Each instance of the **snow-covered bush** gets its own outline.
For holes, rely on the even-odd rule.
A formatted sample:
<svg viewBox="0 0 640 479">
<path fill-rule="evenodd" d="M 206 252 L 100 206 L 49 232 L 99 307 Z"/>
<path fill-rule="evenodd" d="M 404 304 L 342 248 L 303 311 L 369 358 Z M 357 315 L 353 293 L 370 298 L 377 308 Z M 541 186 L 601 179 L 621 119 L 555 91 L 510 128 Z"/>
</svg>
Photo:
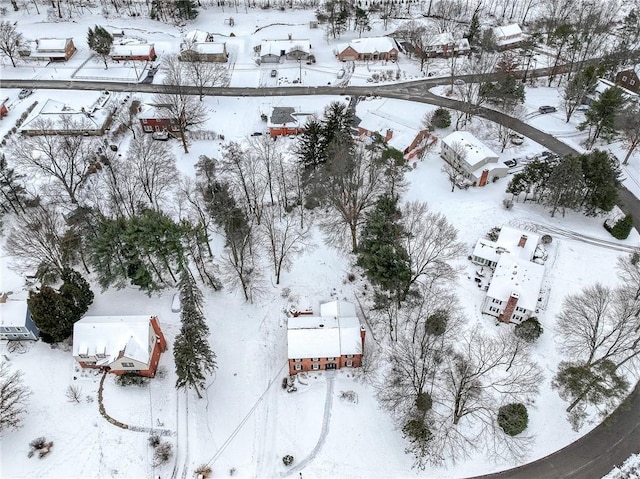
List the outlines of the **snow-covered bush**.
<svg viewBox="0 0 640 479">
<path fill-rule="evenodd" d="M 196 468 L 194 472 L 197 478 L 207 479 L 211 476 L 212 472 L 212 471 L 211 467 L 206 464 L 202 464 Z"/>
<path fill-rule="evenodd" d="M 289 466 L 293 463 L 294 459 L 294 457 L 290 455 L 285 455 L 282 459 L 285 466 Z"/>
<path fill-rule="evenodd" d="M 173 453 L 172 448 L 172 444 L 168 442 L 162 442 L 155 448 L 154 455 L 154 465 L 157 466 L 168 462 L 171 457 Z"/>
<path fill-rule="evenodd" d="M 116 384 L 124 387 L 133 385 L 142 387 L 147 385 L 148 379 L 135 373 L 126 373 L 119 375 L 116 379 Z"/>
</svg>

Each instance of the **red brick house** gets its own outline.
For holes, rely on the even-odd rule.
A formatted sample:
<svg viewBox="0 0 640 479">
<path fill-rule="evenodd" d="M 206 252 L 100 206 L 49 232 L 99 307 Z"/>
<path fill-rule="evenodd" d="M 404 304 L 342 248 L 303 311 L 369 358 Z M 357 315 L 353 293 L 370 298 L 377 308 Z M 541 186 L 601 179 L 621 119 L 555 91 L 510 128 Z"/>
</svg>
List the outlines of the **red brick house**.
<svg viewBox="0 0 640 479">
<path fill-rule="evenodd" d="M 137 60 L 140 61 L 155 61 L 157 57 L 154 46 L 154 44 L 120 44 L 112 46 L 110 54 L 112 60 L 117 61 Z"/>
<path fill-rule="evenodd" d="M 162 105 L 145 105 L 138 117 L 144 133 L 162 132 L 166 131 L 170 133 L 180 135 L 180 127 L 176 119 L 172 117 L 169 108 L 163 108 Z"/>
<path fill-rule="evenodd" d="M 34 41 L 30 50 L 25 50 L 23 54 L 29 58 L 38 59 L 47 59 L 50 61 L 67 61 L 77 51 L 72 38 L 41 38 Z"/>
<path fill-rule="evenodd" d="M 273 107 L 267 123 L 271 137 L 274 138 L 280 136 L 296 135 L 304 132 L 307 119 L 312 114 L 299 112 L 293 107 Z"/>
<path fill-rule="evenodd" d="M 292 315 L 288 320 L 288 329 L 287 334 L 289 374 L 293 375 L 305 371 L 334 370 L 344 368 L 354 368 L 361 367 L 365 341 L 365 331 L 357 318 L 354 304 L 344 301 L 333 301 L 320 305 L 320 316 L 302 315 Z"/>
<path fill-rule="evenodd" d="M 135 373 L 143 376 L 154 377 L 156 372 L 161 354 L 167 347 L 166 340 L 161 330 L 157 316 L 86 316 L 74 324 L 73 343 L 73 356 L 82 368 L 97 369 L 120 375 L 127 373 Z"/>
<path fill-rule="evenodd" d="M 337 56 L 340 61 L 375 61 L 379 60 L 390 61 L 397 61 L 399 49 L 394 39 L 387 37 L 371 37 L 369 38 L 361 38 L 352 40 L 349 44 L 344 44 L 339 46 L 337 52 Z"/>
<path fill-rule="evenodd" d="M 634 68 L 630 68 L 620 71 L 616 76 L 615 80 L 615 84 L 630 91 L 637 94 L 640 94 L 640 66 Z"/>
</svg>

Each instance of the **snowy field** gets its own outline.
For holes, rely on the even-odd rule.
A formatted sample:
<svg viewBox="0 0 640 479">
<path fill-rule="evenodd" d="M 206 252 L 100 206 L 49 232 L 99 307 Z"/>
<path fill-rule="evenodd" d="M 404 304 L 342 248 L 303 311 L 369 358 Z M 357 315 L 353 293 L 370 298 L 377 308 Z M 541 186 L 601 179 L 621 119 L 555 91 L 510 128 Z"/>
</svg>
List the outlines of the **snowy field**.
<svg viewBox="0 0 640 479">
<path fill-rule="evenodd" d="M 298 391 L 290 395 L 279 386 L 286 372 L 286 309 L 313 307 L 326 300 L 360 298 L 366 303 L 361 282 L 348 283 L 347 276 L 353 270 L 349 257 L 326 245 L 316 229 L 310 243 L 277 287 L 267 280 L 262 296 L 253 304 L 246 304 L 239 293 L 228 290 L 206 294 L 206 311 L 218 368 L 207 387 L 204 399 L 198 400 L 193 392 L 176 392 L 171 348 L 161 358 L 162 373 L 144 388 L 120 388 L 110 376 L 105 382 L 104 403 L 108 413 L 123 423 L 144 428 L 168 429 L 177 455 L 165 467 L 151 468 L 153 451 L 147 444 L 148 433 L 120 429 L 105 421 L 98 411 L 97 394 L 100 376 L 77 369 L 70 352 L 38 342 L 13 353 L 1 342 L 0 353 L 16 369 L 22 370 L 33 393 L 22 430 L 4 433 L 0 453 L 0 475 L 4 478 L 169 478 L 175 470 L 190 473 L 201 464 L 210 464 L 214 477 L 397 478 L 457 478 L 509 468 L 517 464 L 491 461 L 480 453 L 447 468 L 411 469 L 412 458 L 404 453 L 405 442 L 386 411 L 379 408 L 374 389 L 375 372 L 345 371 L 299 375 Z M 231 86 L 287 85 L 300 78 L 303 85 L 338 84 L 337 73 L 344 66 L 332 55 L 335 45 L 350 38 L 327 42 L 322 31 L 309 28 L 312 11 L 292 11 L 284 22 L 281 12 L 263 10 L 236 13 L 205 11 L 189 26 L 229 36 Z M 563 297 L 597 281 L 612 285 L 616 283 L 615 260 L 622 253 L 604 243 L 599 246 L 553 234 L 543 288 L 544 307 L 539 316 L 545 331 L 532 350 L 546 377 L 530 413 L 529 432 L 535 439 L 526 463 L 564 447 L 599 423 L 597 415 L 577 434 L 565 419 L 565 404 L 549 386 L 560 359 L 554 325 Z M 482 188 L 451 192 L 436 146 L 405 175 L 410 187 L 403 199 L 427 201 L 431 209 L 445 214 L 470 252 L 476 240 L 494 226 L 508 225 L 543 232 L 559 228 L 608 242 L 613 239 L 602 227 L 602 218 L 587 218 L 572 212 L 552 219 L 541 205 L 517 203 L 508 211 L 501 206 L 508 177 Z M 155 44 L 158 55 L 176 53 L 184 29 L 144 19 L 110 18 L 106 21 L 96 11 L 77 23 L 47 23 L 42 16 L 10 13 L 7 17 L 33 36 L 73 36 L 79 51 L 66 65 L 22 64 L 17 68 L 4 64 L 0 73 L 5 78 L 70 79 L 76 70 L 81 75 L 108 75 L 115 80 L 124 74 L 113 65 L 106 71 L 93 61 L 86 43 L 86 27 L 96 24 L 120 28 Z M 192 177 L 199 155 L 220 157 L 222 145 L 229 141 L 244 142 L 252 132 L 265 132 L 266 125 L 259 117 L 273 106 L 296 106 L 319 115 L 330 100 L 348 101 L 343 97 L 280 97 L 276 98 L 205 98 L 210 117 L 202 129 L 224 135 L 225 141 L 192 140 L 190 153 L 185 155 L 177 141 L 166 144 L 175 151 L 179 172 Z M 101 292 L 95 287 L 96 298 L 88 314 L 157 314 L 170 345 L 178 332 L 181 318 L 171 310 L 172 289 L 151 297 L 132 289 Z M 536 116 L 538 105 L 559 105 L 558 91 L 541 86 L 527 88 L 527 122 L 579 149 L 584 135 L 576 130 L 580 112 L 567 125 L 561 112 Z M 264 38 L 287 38 L 310 38 L 317 61 L 313 66 L 289 62 L 277 65 L 278 77 L 270 77 L 271 65 L 256 66 L 252 48 Z M 470 328 L 477 325 L 488 334 L 507 327 L 480 315 L 483 293 L 474 280 L 475 266 L 461 258 L 462 272 L 455 287 Z M 30 104 L 52 98 L 71 103 L 77 100 L 77 92 L 39 90 L 24 100 L 17 99 L 18 90 L 1 89 L 0 98 L 9 97 L 10 116 L 0 122 L 1 139 Z M 353 85 L 368 85 L 373 73 L 399 70 L 402 81 L 421 77 L 418 64 L 403 58 L 396 64 L 359 64 L 347 79 Z M 433 107 L 394 100 L 375 99 L 358 103 L 358 117 L 380 106 L 418 120 Z M 0 291 L 19 290 L 23 285 L 9 257 L 0 253 Z M 625 185 L 640 197 L 640 158 L 636 153 L 625 169 Z M 28 458 L 29 441 L 41 435 L 54 442 L 53 451 L 44 459 Z M 525 158 L 544 149 L 528 139 L 520 146 L 509 145 L 500 158 Z M 476 120 L 469 128 L 496 150 L 490 125 Z M 68 385 L 80 386 L 85 400 L 77 405 L 64 396 Z M 447 61 L 436 61 L 429 68 L 447 75 Z M 341 400 L 341 391 L 355 391 L 357 403 Z M 285 469 L 281 459 L 287 453 L 297 458 L 292 467 Z M 624 245 L 640 245 L 638 233 L 634 231 Z M 606 145 L 620 158 L 623 154 L 621 144 Z M 295 139 L 279 138 L 285 149 L 293 148 Z M 223 22 L 231 14 L 236 20 L 233 28 Z M 379 24 L 370 35 L 384 33 Z M 453 130 L 436 131 L 441 138 Z M 118 151 L 126 151 L 126 139 Z"/>
</svg>

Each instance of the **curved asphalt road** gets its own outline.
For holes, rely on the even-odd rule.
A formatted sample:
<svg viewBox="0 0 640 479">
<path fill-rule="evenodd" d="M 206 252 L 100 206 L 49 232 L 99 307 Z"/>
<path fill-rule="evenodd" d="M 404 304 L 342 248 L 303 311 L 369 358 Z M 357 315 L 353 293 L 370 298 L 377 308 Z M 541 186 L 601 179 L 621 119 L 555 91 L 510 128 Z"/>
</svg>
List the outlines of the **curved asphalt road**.
<svg viewBox="0 0 640 479">
<path fill-rule="evenodd" d="M 599 479 L 611 470 L 614 465 L 621 465 L 632 453 L 640 453 L 640 390 L 637 384 L 631 395 L 614 413 L 595 429 L 574 443 L 542 459 L 517 468 L 490 475 L 477 476 L 483 478 L 546 479 L 568 478 L 581 479 Z M 449 83 L 449 78 L 435 78 L 384 86 L 308 87 L 226 88 L 213 87 L 204 89 L 207 96 L 284 96 L 307 95 L 374 95 L 436 105 L 463 111 L 468 107 L 462 102 L 430 93 L 428 88 Z M 170 86 L 159 85 L 105 82 L 86 82 L 47 80 L 23 80 L 1 79 L 0 88 L 31 88 L 104 90 L 128 92 L 159 93 L 170 90 Z M 473 114 L 501 124 L 509 124 L 511 129 L 533 140 L 561 156 L 578 153 L 573 149 L 552 136 L 500 112 L 482 107 L 474 107 Z M 640 232 L 640 200 L 623 186 L 619 193 L 619 203 L 623 211 L 633 213 L 635 228 Z M 183 92 L 196 95 L 199 91 L 194 87 L 181 87 Z M 536 75 L 548 74 L 547 70 L 537 70 Z M 474 80 L 461 75 L 462 79 Z"/>
</svg>

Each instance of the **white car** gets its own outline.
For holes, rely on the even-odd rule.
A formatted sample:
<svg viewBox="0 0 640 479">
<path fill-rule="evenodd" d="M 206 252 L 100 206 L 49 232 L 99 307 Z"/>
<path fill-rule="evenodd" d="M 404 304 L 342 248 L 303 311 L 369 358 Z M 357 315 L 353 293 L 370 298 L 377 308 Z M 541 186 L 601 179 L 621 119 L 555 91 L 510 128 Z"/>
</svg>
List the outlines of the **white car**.
<svg viewBox="0 0 640 479">
<path fill-rule="evenodd" d="M 26 98 L 32 94 L 33 94 L 33 90 L 27 89 L 22 89 L 19 94 L 17 98 L 22 99 Z"/>
</svg>

